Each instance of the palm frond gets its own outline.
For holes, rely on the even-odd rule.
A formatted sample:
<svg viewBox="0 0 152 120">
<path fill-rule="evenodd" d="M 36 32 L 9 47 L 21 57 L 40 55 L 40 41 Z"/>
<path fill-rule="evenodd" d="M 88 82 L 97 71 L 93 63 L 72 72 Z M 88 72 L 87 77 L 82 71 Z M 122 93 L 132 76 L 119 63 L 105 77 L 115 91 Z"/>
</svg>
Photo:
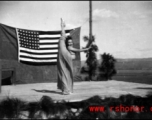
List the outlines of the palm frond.
<svg viewBox="0 0 152 120">
<path fill-rule="evenodd" d="M 95 42 L 95 37 L 96 36 L 92 35 L 91 42 Z"/>
<path fill-rule="evenodd" d="M 92 50 L 96 52 L 99 50 L 97 45 L 93 44 L 92 43 L 91 48 Z"/>
<path fill-rule="evenodd" d="M 83 38 L 85 42 L 88 41 L 89 41 L 89 37 L 88 36 L 84 36 Z"/>
</svg>

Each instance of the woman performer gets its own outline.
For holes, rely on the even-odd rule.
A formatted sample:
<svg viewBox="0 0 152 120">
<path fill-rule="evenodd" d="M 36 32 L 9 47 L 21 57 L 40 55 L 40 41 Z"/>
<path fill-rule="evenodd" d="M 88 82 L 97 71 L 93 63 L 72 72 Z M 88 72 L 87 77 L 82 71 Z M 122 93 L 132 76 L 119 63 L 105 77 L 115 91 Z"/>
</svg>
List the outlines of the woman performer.
<svg viewBox="0 0 152 120">
<path fill-rule="evenodd" d="M 61 18 L 61 37 L 59 40 L 58 48 L 59 46 L 58 52 L 57 67 L 58 71 L 57 73 L 58 77 L 58 81 L 57 85 L 58 89 L 62 90 L 62 94 L 64 95 L 68 95 L 72 93 L 73 93 L 73 66 L 72 59 L 75 59 L 75 53 L 73 52 L 83 52 L 89 50 L 90 48 L 83 49 L 79 49 L 73 48 L 72 38 L 73 37 L 69 36 L 66 37 L 65 31 L 64 27 L 65 29 L 65 24 Z"/>
</svg>

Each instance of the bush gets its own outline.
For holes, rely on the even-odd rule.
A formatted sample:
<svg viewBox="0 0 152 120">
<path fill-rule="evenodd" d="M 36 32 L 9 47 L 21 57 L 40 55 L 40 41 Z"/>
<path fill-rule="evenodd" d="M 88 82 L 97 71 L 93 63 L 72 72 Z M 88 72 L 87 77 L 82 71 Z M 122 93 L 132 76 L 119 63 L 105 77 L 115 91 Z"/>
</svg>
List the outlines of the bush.
<svg viewBox="0 0 152 120">
<path fill-rule="evenodd" d="M 102 61 L 99 67 L 99 72 L 98 79 L 105 80 L 111 80 L 112 78 L 112 76 L 116 75 L 117 71 L 116 72 L 115 66 L 116 60 L 112 55 L 104 53 L 104 54 L 101 55 L 101 59 Z"/>
</svg>

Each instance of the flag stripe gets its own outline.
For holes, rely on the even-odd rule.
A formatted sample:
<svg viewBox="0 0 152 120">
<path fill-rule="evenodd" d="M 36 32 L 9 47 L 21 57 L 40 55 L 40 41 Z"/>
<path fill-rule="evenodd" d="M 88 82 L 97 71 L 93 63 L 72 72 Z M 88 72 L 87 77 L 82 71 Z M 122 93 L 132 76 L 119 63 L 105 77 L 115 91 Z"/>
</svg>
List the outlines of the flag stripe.
<svg viewBox="0 0 152 120">
<path fill-rule="evenodd" d="M 27 57 L 27 59 L 40 60 L 46 60 L 57 59 L 57 57 L 48 57 L 38 58 L 30 56 L 28 56 L 20 55 L 21 60 L 22 59 L 26 59 Z"/>
<path fill-rule="evenodd" d="M 45 50 L 41 49 L 43 50 L 35 50 L 24 48 L 19 49 L 22 50 L 19 52 L 25 51 L 35 53 L 49 53 L 58 52 L 58 49 L 50 50 L 52 49 Z"/>
<path fill-rule="evenodd" d="M 58 48 L 59 47 L 56 47 L 52 48 L 40 48 L 40 50 L 57 50 Z"/>
<path fill-rule="evenodd" d="M 20 56 L 26 56 L 38 58 L 43 58 L 48 57 L 49 58 L 53 57 L 57 57 L 57 54 L 46 54 L 44 55 L 40 54 L 42 55 L 28 53 L 20 53 Z"/>
<path fill-rule="evenodd" d="M 58 35 L 39 35 L 39 38 L 47 38 L 58 37 L 58 38 L 62 35 L 56 34 Z"/>
<path fill-rule="evenodd" d="M 39 38 L 48 38 L 57 37 L 61 37 L 61 34 L 54 34 L 56 35 L 52 34 L 54 35 L 50 34 L 41 34 L 40 33 Z M 66 36 L 70 35 L 70 33 L 66 33 Z"/>
<path fill-rule="evenodd" d="M 49 35 L 53 34 L 51 35 L 60 34 L 61 34 L 61 31 L 39 31 L 39 34 L 51 34 Z M 68 33 L 72 30 L 74 30 L 72 29 L 70 30 L 65 30 L 65 33 Z"/>
<path fill-rule="evenodd" d="M 59 40 L 61 38 L 59 37 L 42 37 L 44 38 L 39 38 L 39 40 Z"/>
<path fill-rule="evenodd" d="M 48 45 L 44 44 L 46 45 L 41 45 L 38 47 L 43 48 L 55 48 L 59 46 L 57 45 Z"/>
<path fill-rule="evenodd" d="M 48 39 L 44 39 L 39 41 L 41 43 L 58 43 L 59 42 L 59 38 L 58 40 L 52 40 L 50 39 L 46 40 Z"/>
<path fill-rule="evenodd" d="M 53 43 L 47 42 L 42 42 L 44 43 L 39 43 L 39 45 L 58 45 L 58 42 L 51 42 Z"/>
<path fill-rule="evenodd" d="M 31 61 L 20 60 L 20 62 L 25 64 L 32 65 L 40 66 L 43 65 L 56 65 L 57 61 L 44 61 L 46 62 L 38 61 L 40 62 L 35 61 L 31 60 L 33 61 L 29 60 Z"/>
<path fill-rule="evenodd" d="M 39 50 L 39 53 L 35 52 L 33 52 L 25 51 L 21 50 L 21 53 L 26 53 L 36 55 L 47 55 L 54 54 L 58 54 L 58 52 L 51 52 L 53 51 L 49 52 L 41 52 L 41 54 Z"/>
<path fill-rule="evenodd" d="M 34 62 L 57 62 L 57 59 L 44 60 L 36 60 L 28 58 L 20 58 L 21 61 L 25 61 Z"/>
</svg>

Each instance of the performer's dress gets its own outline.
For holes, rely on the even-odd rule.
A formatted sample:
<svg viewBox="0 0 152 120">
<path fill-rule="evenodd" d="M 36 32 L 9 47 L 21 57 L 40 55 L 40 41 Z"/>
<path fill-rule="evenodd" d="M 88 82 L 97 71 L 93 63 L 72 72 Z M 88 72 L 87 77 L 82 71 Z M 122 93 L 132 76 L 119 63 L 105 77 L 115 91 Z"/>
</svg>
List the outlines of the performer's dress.
<svg viewBox="0 0 152 120">
<path fill-rule="evenodd" d="M 57 85 L 58 89 L 61 89 L 62 91 L 69 92 L 73 92 L 73 69 L 72 58 L 70 53 L 67 49 L 65 43 L 65 39 L 66 39 L 65 37 L 61 37 L 59 41 L 59 45 L 58 45 L 59 47 L 58 52 L 57 67 L 58 71 L 57 73 L 58 77 L 58 81 Z"/>
</svg>

